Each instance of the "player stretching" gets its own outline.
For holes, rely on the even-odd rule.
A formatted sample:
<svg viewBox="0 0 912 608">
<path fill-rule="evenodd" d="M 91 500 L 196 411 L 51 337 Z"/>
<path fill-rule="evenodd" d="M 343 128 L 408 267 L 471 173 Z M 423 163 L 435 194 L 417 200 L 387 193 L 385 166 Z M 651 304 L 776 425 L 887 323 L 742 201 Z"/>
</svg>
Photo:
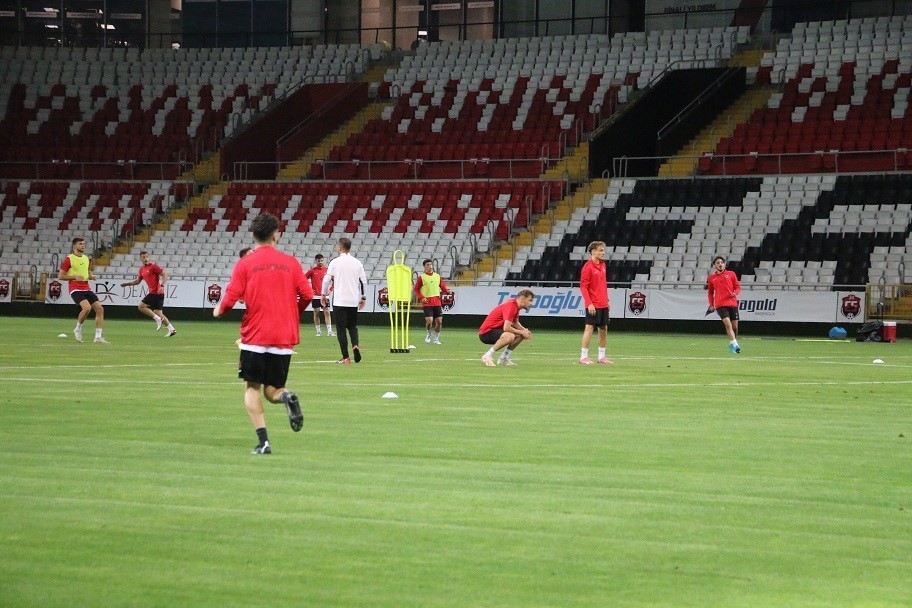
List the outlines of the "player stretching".
<svg viewBox="0 0 912 608">
<path fill-rule="evenodd" d="M 219 317 L 242 298 L 247 308 L 241 323 L 241 338 L 238 376 L 245 381 L 244 404 L 258 438 L 253 454 L 271 454 L 271 449 L 267 433 L 263 403 L 260 397 L 260 389 L 268 401 L 285 405 L 292 431 L 300 431 L 303 425 L 303 417 L 298 397 L 285 388 L 293 346 L 299 343 L 300 314 L 311 301 L 313 294 L 299 262 L 293 257 L 276 250 L 279 224 L 277 217 L 263 212 L 252 221 L 250 229 L 257 243 L 255 250 L 238 261 L 234 268 L 223 300 L 213 308 L 213 317 Z"/>
<path fill-rule="evenodd" d="M 594 241 L 587 247 L 591 257 L 581 270 L 580 288 L 586 310 L 584 331 L 581 343 L 580 363 L 588 365 L 594 363 L 589 357 L 589 346 L 594 329 L 598 327 L 598 364 L 613 364 L 611 360 L 607 358 L 606 352 L 610 305 L 607 284 L 607 266 L 604 261 L 605 249 L 605 243 L 601 241 Z"/>
<path fill-rule="evenodd" d="M 104 323 L 104 308 L 91 288 L 89 282 L 96 278 L 89 270 L 90 259 L 84 254 L 86 243 L 84 238 L 77 237 L 72 240 L 72 253 L 65 257 L 61 265 L 58 275 L 59 280 L 68 282 L 69 292 L 74 302 L 80 307 L 74 332 L 75 339 L 79 342 L 83 342 L 82 326 L 90 311 L 95 311 L 95 343 L 109 343 L 102 335 Z"/>
<path fill-rule="evenodd" d="M 148 287 L 148 293 L 143 299 L 138 306 L 139 311 L 156 322 L 156 331 L 160 330 L 163 324 L 166 324 L 167 332 L 166 337 L 176 336 L 176 330 L 163 312 L 163 307 L 165 295 L 165 284 L 168 278 L 167 273 L 159 266 L 151 262 L 148 251 L 142 251 L 139 256 L 141 263 L 137 278 L 131 281 L 121 283 L 121 287 L 134 286 L 145 280 Z"/>
<path fill-rule="evenodd" d="M 741 349 L 737 340 L 738 330 L 739 312 L 737 296 L 741 290 L 740 284 L 734 272 L 726 269 L 726 259 L 721 256 L 714 256 L 713 261 L 714 270 L 707 279 L 709 307 L 708 312 L 715 310 L 721 319 L 730 340 L 729 347 L 730 352 L 734 354 L 740 353 Z"/>
<path fill-rule="evenodd" d="M 506 347 L 504 351 L 498 360 L 497 365 L 515 366 L 510 357 L 512 353 L 524 339 L 530 341 L 532 337 L 531 332 L 518 321 L 520 310 L 529 310 L 534 300 L 534 293 L 527 288 L 519 291 L 516 297 L 508 300 L 494 308 L 488 315 L 479 329 L 479 339 L 485 344 L 492 345 L 482 358 L 482 362 L 489 367 L 496 366 L 492 356 L 500 349 Z"/>
<path fill-rule="evenodd" d="M 423 307 L 425 317 L 426 333 L 425 343 L 430 344 L 432 339 L 431 332 L 434 331 L 433 341 L 434 345 L 440 345 L 440 335 L 442 327 L 442 302 L 439 294 L 450 292 L 440 275 L 434 271 L 433 262 L 426 258 L 423 262 L 424 272 L 418 277 L 414 286 L 414 293 Z"/>
</svg>

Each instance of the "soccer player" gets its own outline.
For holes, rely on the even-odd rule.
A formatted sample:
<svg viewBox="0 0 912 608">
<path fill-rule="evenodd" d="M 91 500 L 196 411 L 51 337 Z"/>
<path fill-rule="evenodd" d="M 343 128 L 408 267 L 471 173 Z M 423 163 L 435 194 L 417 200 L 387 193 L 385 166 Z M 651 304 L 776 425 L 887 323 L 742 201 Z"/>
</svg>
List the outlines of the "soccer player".
<svg viewBox="0 0 912 608">
<path fill-rule="evenodd" d="M 252 221 L 250 229 L 258 245 L 253 252 L 241 258 L 235 265 L 223 300 L 213 308 L 213 316 L 218 318 L 243 297 L 247 308 L 241 323 L 241 338 L 238 376 L 245 381 L 244 404 L 259 440 L 252 454 L 271 454 L 271 448 L 267 432 L 263 403 L 260 396 L 260 389 L 268 401 L 285 405 L 292 431 L 299 432 L 304 424 L 298 396 L 285 388 L 293 346 L 299 343 L 300 314 L 311 301 L 313 294 L 299 262 L 295 258 L 276 249 L 279 224 L 277 217 L 263 212 Z"/>
<path fill-rule="evenodd" d="M 331 337 L 335 335 L 332 328 L 331 307 L 322 305 L 322 285 L 327 269 L 325 265 L 325 257 L 321 254 L 317 254 L 314 259 L 314 266 L 305 273 L 306 278 L 310 281 L 314 294 L 314 298 L 312 302 L 313 318 L 316 334 L 317 337 L 322 335 L 319 313 L 323 311 L 324 320 L 327 328 L 327 335 Z"/>
<path fill-rule="evenodd" d="M 176 336 L 176 330 L 163 312 L 163 307 L 165 295 L 165 290 L 164 286 L 168 278 L 167 273 L 159 266 L 151 262 L 148 251 L 142 251 L 139 255 L 141 263 L 137 278 L 131 281 L 121 283 L 121 287 L 134 286 L 145 280 L 148 287 L 148 293 L 143 299 L 138 306 L 139 311 L 156 322 L 156 331 L 160 330 L 163 324 L 166 323 L 167 332 L 166 337 Z"/>
<path fill-rule="evenodd" d="M 482 362 L 489 367 L 495 366 L 493 355 L 502 348 L 507 347 L 497 361 L 497 365 L 513 366 L 517 365 L 509 357 L 523 340 L 532 340 L 532 333 L 518 321 L 520 310 L 529 310 L 534 300 L 534 293 L 527 288 L 519 291 L 516 297 L 508 300 L 494 308 L 488 315 L 479 329 L 479 339 L 485 344 L 492 345 L 482 358 Z"/>
<path fill-rule="evenodd" d="M 598 354 L 597 363 L 602 364 L 614 364 L 607 357 L 606 353 L 610 306 L 607 281 L 607 265 L 604 261 L 605 250 L 606 244 L 601 241 L 593 241 L 587 248 L 591 258 L 581 268 L 580 288 L 586 311 L 583 334 L 581 344 L 580 364 L 590 365 L 594 363 L 589 356 L 589 348 L 593 331 L 598 327 Z"/>
<path fill-rule="evenodd" d="M 363 309 L 366 303 L 365 288 L 367 282 L 363 264 L 350 254 L 352 240 L 342 236 L 337 242 L 336 249 L 339 255 L 330 262 L 323 280 L 321 302 L 325 308 L 329 302 L 328 294 L 332 291 L 332 304 L 336 319 L 337 335 L 342 356 L 338 363 L 347 364 L 351 362 L 349 355 L 348 338 L 350 336 L 355 363 L 362 361 L 357 324 L 357 312 Z"/>
<path fill-rule="evenodd" d="M 82 327 L 83 323 L 92 310 L 95 314 L 95 332 L 94 343 L 109 343 L 103 336 L 104 316 L 104 309 L 97 296 L 92 290 L 89 282 L 97 277 L 89 271 L 90 260 L 84 253 L 86 246 L 85 238 L 77 237 L 72 240 L 71 253 L 64 258 L 58 274 L 58 280 L 67 281 L 70 295 L 75 303 L 80 307 L 74 332 L 75 339 L 79 342 L 83 342 Z"/>
<path fill-rule="evenodd" d="M 423 307 L 425 316 L 426 334 L 425 343 L 430 345 L 432 328 L 434 332 L 433 342 L 436 345 L 441 345 L 440 336 L 442 325 L 442 305 L 440 294 L 450 292 L 440 275 L 434 271 L 433 262 L 427 258 L 423 262 L 424 273 L 418 277 L 414 286 L 414 293 Z"/>
<path fill-rule="evenodd" d="M 736 275 L 733 271 L 726 269 L 726 259 L 722 256 L 718 255 L 713 258 L 714 271 L 707 278 L 709 307 L 708 312 L 715 310 L 721 319 L 729 340 L 729 351 L 733 354 L 741 353 L 741 349 L 737 339 L 738 330 L 739 312 L 737 296 L 741 290 L 740 284 Z"/>
</svg>

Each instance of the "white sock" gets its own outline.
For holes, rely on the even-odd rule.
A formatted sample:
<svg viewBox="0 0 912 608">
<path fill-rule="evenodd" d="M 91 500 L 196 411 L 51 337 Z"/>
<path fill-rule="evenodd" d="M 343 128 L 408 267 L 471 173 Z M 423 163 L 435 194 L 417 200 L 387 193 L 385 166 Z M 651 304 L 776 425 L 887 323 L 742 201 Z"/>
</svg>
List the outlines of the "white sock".
<svg viewBox="0 0 912 608">
<path fill-rule="evenodd" d="M 501 357 L 501 359 L 505 360 L 509 358 L 512 353 L 512 349 L 506 348 L 508 349 L 505 349 Z"/>
<path fill-rule="evenodd" d="M 170 331 L 174 330 L 174 329 L 173 325 L 169 322 L 168 326 L 167 324 L 167 329 Z"/>
<path fill-rule="evenodd" d="M 315 329 L 317 332 L 321 332 L 321 325 L 317 324 L 315 325 Z"/>
<path fill-rule="evenodd" d="M 77 331 L 81 331 L 83 323 L 81 322 L 77 322 L 76 325 L 75 330 Z"/>
<path fill-rule="evenodd" d="M 606 348 L 599 347 L 598 349 L 598 353 L 599 359 L 607 358 L 606 357 Z"/>
<path fill-rule="evenodd" d="M 587 348 L 581 348 L 581 353 L 580 360 L 588 358 L 589 353 L 589 349 Z"/>
<path fill-rule="evenodd" d="M 493 356 L 495 353 L 494 349 L 492 348 L 491 348 L 486 352 L 485 356 L 488 357 L 493 357 Z"/>
<path fill-rule="evenodd" d="M 161 321 L 162 319 L 157 314 L 153 314 L 153 315 L 152 319 L 157 323 Z"/>
<path fill-rule="evenodd" d="M 435 340 L 439 340 L 440 334 L 440 332 L 435 332 L 435 336 L 434 334 Z"/>
<path fill-rule="evenodd" d="M 96 328 L 95 331 L 95 337 L 98 338 L 102 336 L 102 328 Z"/>
</svg>

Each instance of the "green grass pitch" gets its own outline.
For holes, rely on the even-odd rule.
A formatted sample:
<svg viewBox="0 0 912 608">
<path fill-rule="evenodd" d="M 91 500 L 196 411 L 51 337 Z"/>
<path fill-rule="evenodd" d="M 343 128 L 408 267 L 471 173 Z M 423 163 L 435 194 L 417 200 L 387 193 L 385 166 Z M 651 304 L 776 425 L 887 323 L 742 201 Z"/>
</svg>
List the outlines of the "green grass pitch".
<svg viewBox="0 0 912 608">
<path fill-rule="evenodd" d="M 743 337 L 741 356 L 730 355 L 720 324 L 707 324 L 706 336 L 610 332 L 608 349 L 616 365 L 578 365 L 580 331 L 535 331 L 534 341 L 515 352 L 515 368 L 487 368 L 479 361 L 484 349 L 471 329 L 444 329 L 442 346 L 425 346 L 423 328 L 412 329 L 413 353 L 390 355 L 388 328 L 362 327 L 363 363 L 341 366 L 335 338 L 316 338 L 305 323 L 288 386 L 300 394 L 305 414 L 304 431 L 292 434 L 281 406 L 267 409 L 272 456 L 251 456 L 256 439 L 244 411 L 236 371 L 238 314 L 224 321 L 178 323 L 178 336 L 166 339 L 149 320 L 109 320 L 105 333 L 111 344 L 75 343 L 70 319 L 0 319 L 0 607 L 231 606 L 646 607 L 911 606 L 912 586 L 912 343 L 883 344 Z"/>
</svg>

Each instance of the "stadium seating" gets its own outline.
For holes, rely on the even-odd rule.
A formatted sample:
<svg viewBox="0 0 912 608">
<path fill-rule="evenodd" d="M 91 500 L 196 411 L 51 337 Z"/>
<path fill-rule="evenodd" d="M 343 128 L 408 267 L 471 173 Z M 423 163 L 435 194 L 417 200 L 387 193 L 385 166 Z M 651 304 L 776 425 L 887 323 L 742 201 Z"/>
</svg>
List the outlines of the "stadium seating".
<svg viewBox="0 0 912 608">
<path fill-rule="evenodd" d="M 0 272 L 26 270 L 33 265 L 43 270 L 56 268 L 55 260 L 69 252 L 71 237 L 82 236 L 91 243 L 89 253 L 96 251 L 103 245 L 110 245 L 114 240 L 151 223 L 155 215 L 183 198 L 182 190 L 169 182 L 78 182 L 8 181 L 0 192 L 0 234 L 5 235 L 0 241 Z"/>
<path fill-rule="evenodd" d="M 562 157 L 566 149 L 580 144 L 582 134 L 591 130 L 636 88 L 646 86 L 651 78 L 671 66 L 678 68 L 719 65 L 730 56 L 741 35 L 746 41 L 747 29 L 709 28 L 677 32 L 669 31 L 620 35 L 553 36 L 525 40 L 507 39 L 488 41 L 442 42 L 419 46 L 414 57 L 406 57 L 398 68 L 389 70 L 376 90 L 381 97 L 391 95 L 397 103 L 332 152 L 324 164 L 313 168 L 324 177 L 343 179 L 401 179 L 407 177 L 442 179 L 482 177 L 523 178 L 539 176 L 552 160 Z"/>
<path fill-rule="evenodd" d="M 614 36 L 578 36 L 425 44 L 374 88 L 396 103 L 329 156 L 321 180 L 300 182 L 235 182 L 124 255 L 114 257 L 105 274 L 132 276 L 139 249 L 149 249 L 174 277 L 226 279 L 241 247 L 249 244 L 248 223 L 262 209 L 281 217 L 283 246 L 306 264 L 316 252 L 329 256 L 338 236 L 351 236 L 373 282 L 380 281 L 394 249 L 407 249 L 410 260 L 430 257 L 447 278 L 515 230 L 529 226 L 565 186 L 538 178 L 550 156 L 559 156 L 605 107 L 622 101 L 668 66 L 715 65 L 747 39 L 745 29 L 719 29 Z M 912 84 L 912 51 L 906 18 L 802 25 L 763 61 L 755 79 L 785 86 L 700 167 L 718 173 L 717 157 L 727 155 L 725 172 L 793 174 L 686 179 L 617 179 L 565 221 L 556 220 L 482 279 L 517 284 L 575 284 L 590 240 L 608 242 L 609 280 L 615 284 L 652 282 L 700 288 L 714 254 L 723 253 L 744 284 L 783 289 L 911 281 L 912 158 L 905 149 L 907 97 Z M 148 59 L 161 86 L 151 90 L 140 81 L 92 82 L 102 77 L 97 68 L 76 66 L 73 76 L 62 76 L 68 58 L 88 59 L 90 51 L 55 49 L 39 57 L 2 48 L 4 77 L 0 90 L 9 100 L 0 136 L 33 162 L 65 156 L 82 131 L 104 137 L 114 150 L 137 150 L 137 159 L 199 136 L 206 117 L 226 133 L 214 115 L 223 107 L 240 114 L 255 111 L 277 93 L 265 64 L 296 65 L 311 50 L 198 50 Z M 1 271 L 53 265 L 76 230 L 104 243 L 141 225 L 148 227 L 156 213 L 178 196 L 169 180 L 136 179 L 126 162 L 113 179 L 11 181 L 0 194 L 0 252 L 6 262 Z M 220 78 L 227 88 L 194 89 L 177 71 L 204 69 L 209 63 L 248 65 Z M 125 60 L 130 50 L 95 51 L 89 63 Z M 308 55 L 306 66 L 341 68 L 325 49 L 318 60 Z M 61 141 L 46 137 L 78 124 L 77 133 Z M 767 161 L 778 152 L 795 155 L 794 164 Z M 65 163 L 58 163 L 53 177 L 73 179 Z M 890 166 L 877 153 L 892 146 Z M 848 151 L 866 162 L 845 164 Z M 845 176 L 846 168 L 878 170 Z M 49 77 L 35 79 L 37 61 Z M 142 135 L 142 143 L 119 143 Z"/>
<path fill-rule="evenodd" d="M 204 152 L 212 150 L 240 124 L 300 83 L 344 80 L 366 68 L 368 60 L 379 55 L 379 45 L 330 45 L 313 47 L 197 49 L 106 49 L 3 47 L 0 51 L 0 172 L 7 177 L 98 179 L 173 179 L 186 163 L 197 163 Z"/>
<path fill-rule="evenodd" d="M 782 86 L 783 90 L 771 97 L 766 108 L 755 111 L 748 122 L 737 127 L 733 135 L 720 141 L 713 156 L 703 158 L 700 167 L 703 174 L 782 173 L 892 171 L 909 169 L 910 159 L 907 148 L 912 148 L 912 115 L 909 111 L 909 94 L 912 87 L 912 16 L 797 24 L 790 37 L 781 39 L 775 51 L 765 54 L 755 75 L 757 82 Z"/>
<path fill-rule="evenodd" d="M 407 249 L 410 260 L 432 258 L 445 276 L 450 276 L 458 265 L 468 264 L 476 253 L 487 251 L 494 240 L 506 238 L 510 229 L 526 226 L 530 213 L 540 213 L 551 200 L 547 197 L 560 195 L 561 185 L 555 182 L 552 189 L 537 181 L 434 182 L 233 182 L 227 194 L 213 196 L 206 206 L 191 209 L 187 219 L 175 221 L 168 231 L 154 233 L 149 243 L 137 244 L 133 249 L 148 248 L 169 261 L 172 255 L 178 264 L 172 271 L 175 276 L 207 276 L 227 278 L 240 248 L 250 243 L 249 230 L 250 221 L 261 211 L 268 211 L 280 217 L 283 247 L 305 261 L 319 252 L 331 257 L 335 241 L 342 236 L 350 236 L 354 241 L 358 256 L 375 278 L 381 276 L 395 249 Z M 126 272 L 135 262 L 132 255 L 114 261 L 108 270 Z"/>
<path fill-rule="evenodd" d="M 614 180 L 605 195 L 596 195 L 588 208 L 579 209 L 570 219 L 519 252 L 513 261 L 501 264 L 491 277 L 517 285 L 545 281 L 575 282 L 589 242 L 603 239 L 608 245 L 609 280 L 614 283 L 649 282 L 698 285 L 704 283 L 713 254 L 727 255 L 730 266 L 746 284 L 759 283 L 785 288 L 859 285 L 884 279 L 891 282 L 912 281 L 912 254 L 909 249 L 912 226 L 912 174 L 832 176 L 817 175 L 683 180 Z"/>
</svg>

